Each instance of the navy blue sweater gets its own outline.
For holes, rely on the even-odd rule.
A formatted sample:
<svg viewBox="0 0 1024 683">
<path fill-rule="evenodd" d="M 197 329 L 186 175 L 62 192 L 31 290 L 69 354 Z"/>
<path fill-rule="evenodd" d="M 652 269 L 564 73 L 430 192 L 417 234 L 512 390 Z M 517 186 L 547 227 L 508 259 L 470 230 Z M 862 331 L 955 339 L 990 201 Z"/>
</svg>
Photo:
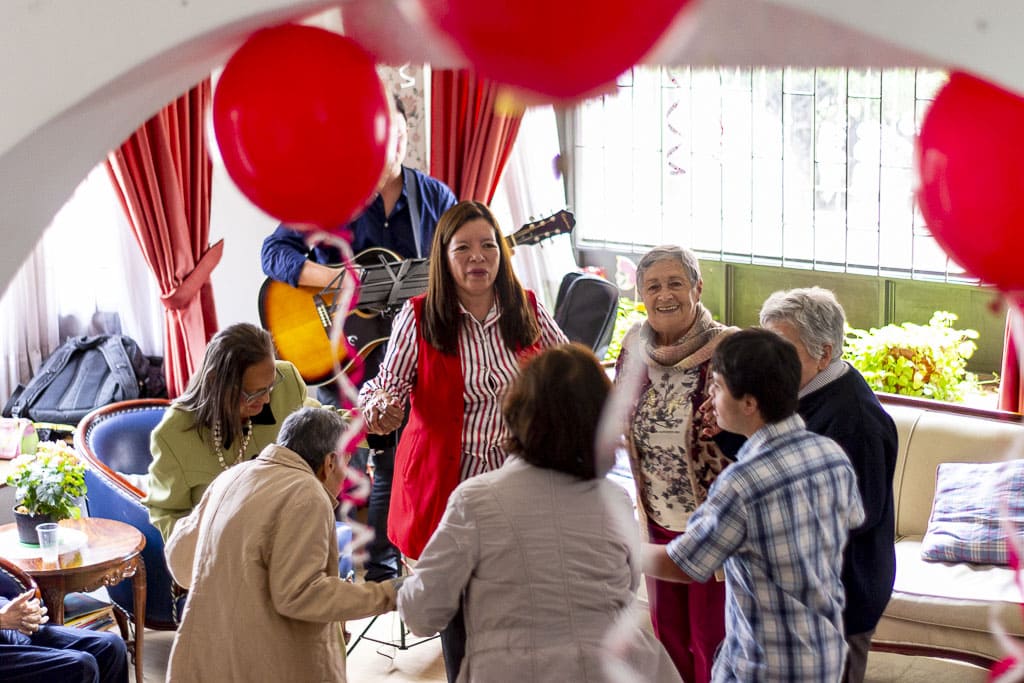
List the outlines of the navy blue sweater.
<svg viewBox="0 0 1024 683">
<path fill-rule="evenodd" d="M 864 523 L 852 532 L 845 552 L 842 578 L 846 593 L 844 619 L 847 636 L 863 633 L 875 628 L 890 598 L 895 574 L 893 480 L 899 439 L 895 425 L 859 372 L 851 367 L 841 377 L 800 399 L 799 412 L 810 431 L 830 437 L 844 449 L 854 467 L 866 517 Z"/>
</svg>

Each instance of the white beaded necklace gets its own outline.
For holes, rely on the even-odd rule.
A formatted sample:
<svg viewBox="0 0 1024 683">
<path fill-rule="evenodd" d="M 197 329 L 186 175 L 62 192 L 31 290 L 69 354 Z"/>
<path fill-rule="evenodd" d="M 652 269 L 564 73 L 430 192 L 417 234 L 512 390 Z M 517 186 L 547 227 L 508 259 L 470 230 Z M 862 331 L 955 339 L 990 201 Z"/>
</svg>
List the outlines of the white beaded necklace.
<svg viewBox="0 0 1024 683">
<path fill-rule="evenodd" d="M 244 459 L 245 452 L 251 438 L 253 430 L 251 419 L 247 419 L 243 427 L 243 431 L 241 443 L 236 460 L 232 465 L 226 464 L 223 455 L 223 441 L 220 422 L 215 420 L 212 429 L 212 437 L 214 444 L 215 454 L 222 468 L 226 471 L 229 467 L 239 463 Z"/>
</svg>

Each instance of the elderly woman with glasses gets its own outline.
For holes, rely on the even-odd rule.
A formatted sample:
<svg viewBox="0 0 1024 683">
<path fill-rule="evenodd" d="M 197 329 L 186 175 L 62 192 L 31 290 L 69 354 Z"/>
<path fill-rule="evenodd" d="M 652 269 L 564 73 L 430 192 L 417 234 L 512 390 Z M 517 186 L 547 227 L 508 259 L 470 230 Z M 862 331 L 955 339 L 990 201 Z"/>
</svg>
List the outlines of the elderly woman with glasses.
<svg viewBox="0 0 1024 683">
<path fill-rule="evenodd" d="M 642 258 L 637 267 L 637 287 L 647 311 L 647 320 L 631 329 L 624 338 L 615 381 L 635 388 L 637 397 L 626 432 L 630 462 L 637 488 L 637 507 L 651 543 L 665 544 L 686 531 L 689 516 L 705 500 L 711 484 L 743 443 L 743 438 L 723 431 L 711 436 L 704 433 L 699 409 L 709 396 L 711 355 L 718 344 L 733 329 L 716 322 L 701 302 L 703 284 L 698 259 L 692 251 L 672 245 L 654 248 Z M 725 584 L 713 579 L 706 583 L 678 584 L 648 578 L 647 585 L 653 626 L 685 682 L 708 683 L 715 651 L 725 634 Z"/>
<path fill-rule="evenodd" d="M 307 396 L 307 387 L 292 363 L 275 360 L 273 342 L 268 332 L 251 324 L 239 323 L 218 332 L 209 342 L 201 365 L 191 378 L 187 389 L 167 410 L 151 437 L 152 462 L 149 469 L 148 493 L 143 502 L 149 507 L 150 518 L 166 541 L 178 519 L 187 516 L 198 503 L 206 489 L 217 475 L 236 464 L 253 458 L 276 439 L 281 424 L 288 415 L 305 405 L 320 405 Z"/>
</svg>

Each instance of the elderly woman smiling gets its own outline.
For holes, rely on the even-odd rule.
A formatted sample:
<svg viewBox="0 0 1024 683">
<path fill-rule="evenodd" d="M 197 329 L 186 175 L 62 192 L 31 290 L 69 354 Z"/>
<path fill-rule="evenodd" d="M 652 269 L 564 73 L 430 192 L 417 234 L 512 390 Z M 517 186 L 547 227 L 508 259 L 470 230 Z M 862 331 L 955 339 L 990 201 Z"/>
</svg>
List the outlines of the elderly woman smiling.
<svg viewBox="0 0 1024 683">
<path fill-rule="evenodd" d="M 698 409 L 708 397 L 710 359 L 717 344 L 732 330 L 716 322 L 700 301 L 703 285 L 698 260 L 693 252 L 673 245 L 653 248 L 637 265 L 637 285 L 648 314 L 647 321 L 632 328 L 624 338 L 617 368 L 617 383 L 639 383 L 639 392 L 626 435 L 638 497 L 638 507 L 652 543 L 664 544 L 683 533 L 692 512 L 706 499 L 708 488 L 742 443 L 743 438 L 724 432 L 705 437 Z M 724 636 L 725 584 L 713 580 L 704 584 L 676 584 L 648 579 L 648 591 L 655 630 L 685 681 L 709 681 L 714 652 Z"/>
</svg>

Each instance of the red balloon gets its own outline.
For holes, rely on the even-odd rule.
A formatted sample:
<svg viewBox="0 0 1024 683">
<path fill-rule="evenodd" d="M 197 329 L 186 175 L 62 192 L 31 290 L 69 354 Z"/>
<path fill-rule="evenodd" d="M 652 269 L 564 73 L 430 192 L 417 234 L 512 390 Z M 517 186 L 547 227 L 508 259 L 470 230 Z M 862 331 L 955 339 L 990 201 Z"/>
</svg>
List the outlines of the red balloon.
<svg viewBox="0 0 1024 683">
<path fill-rule="evenodd" d="M 263 211 L 294 227 L 332 229 L 345 224 L 364 208 L 375 193 L 386 164 L 390 116 L 388 100 L 371 56 L 351 39 L 313 26 L 286 25 L 257 31 L 229 60 L 216 87 L 213 103 L 214 130 L 227 171 L 241 191 Z"/>
<path fill-rule="evenodd" d="M 1024 291 L 1024 269 L 1020 262 L 1024 245 L 1024 99 L 1003 89 L 964 73 L 953 73 L 925 116 L 918 141 L 917 162 L 920 179 L 918 203 L 931 233 L 946 252 L 970 274 L 1005 291 Z"/>
<path fill-rule="evenodd" d="M 611 82 L 646 54 L 689 0 L 592 0 L 584 4 L 562 0 L 422 0 L 425 11 L 436 26 L 451 37 L 481 75 L 556 100 L 566 101 L 586 95 Z"/>
</svg>

